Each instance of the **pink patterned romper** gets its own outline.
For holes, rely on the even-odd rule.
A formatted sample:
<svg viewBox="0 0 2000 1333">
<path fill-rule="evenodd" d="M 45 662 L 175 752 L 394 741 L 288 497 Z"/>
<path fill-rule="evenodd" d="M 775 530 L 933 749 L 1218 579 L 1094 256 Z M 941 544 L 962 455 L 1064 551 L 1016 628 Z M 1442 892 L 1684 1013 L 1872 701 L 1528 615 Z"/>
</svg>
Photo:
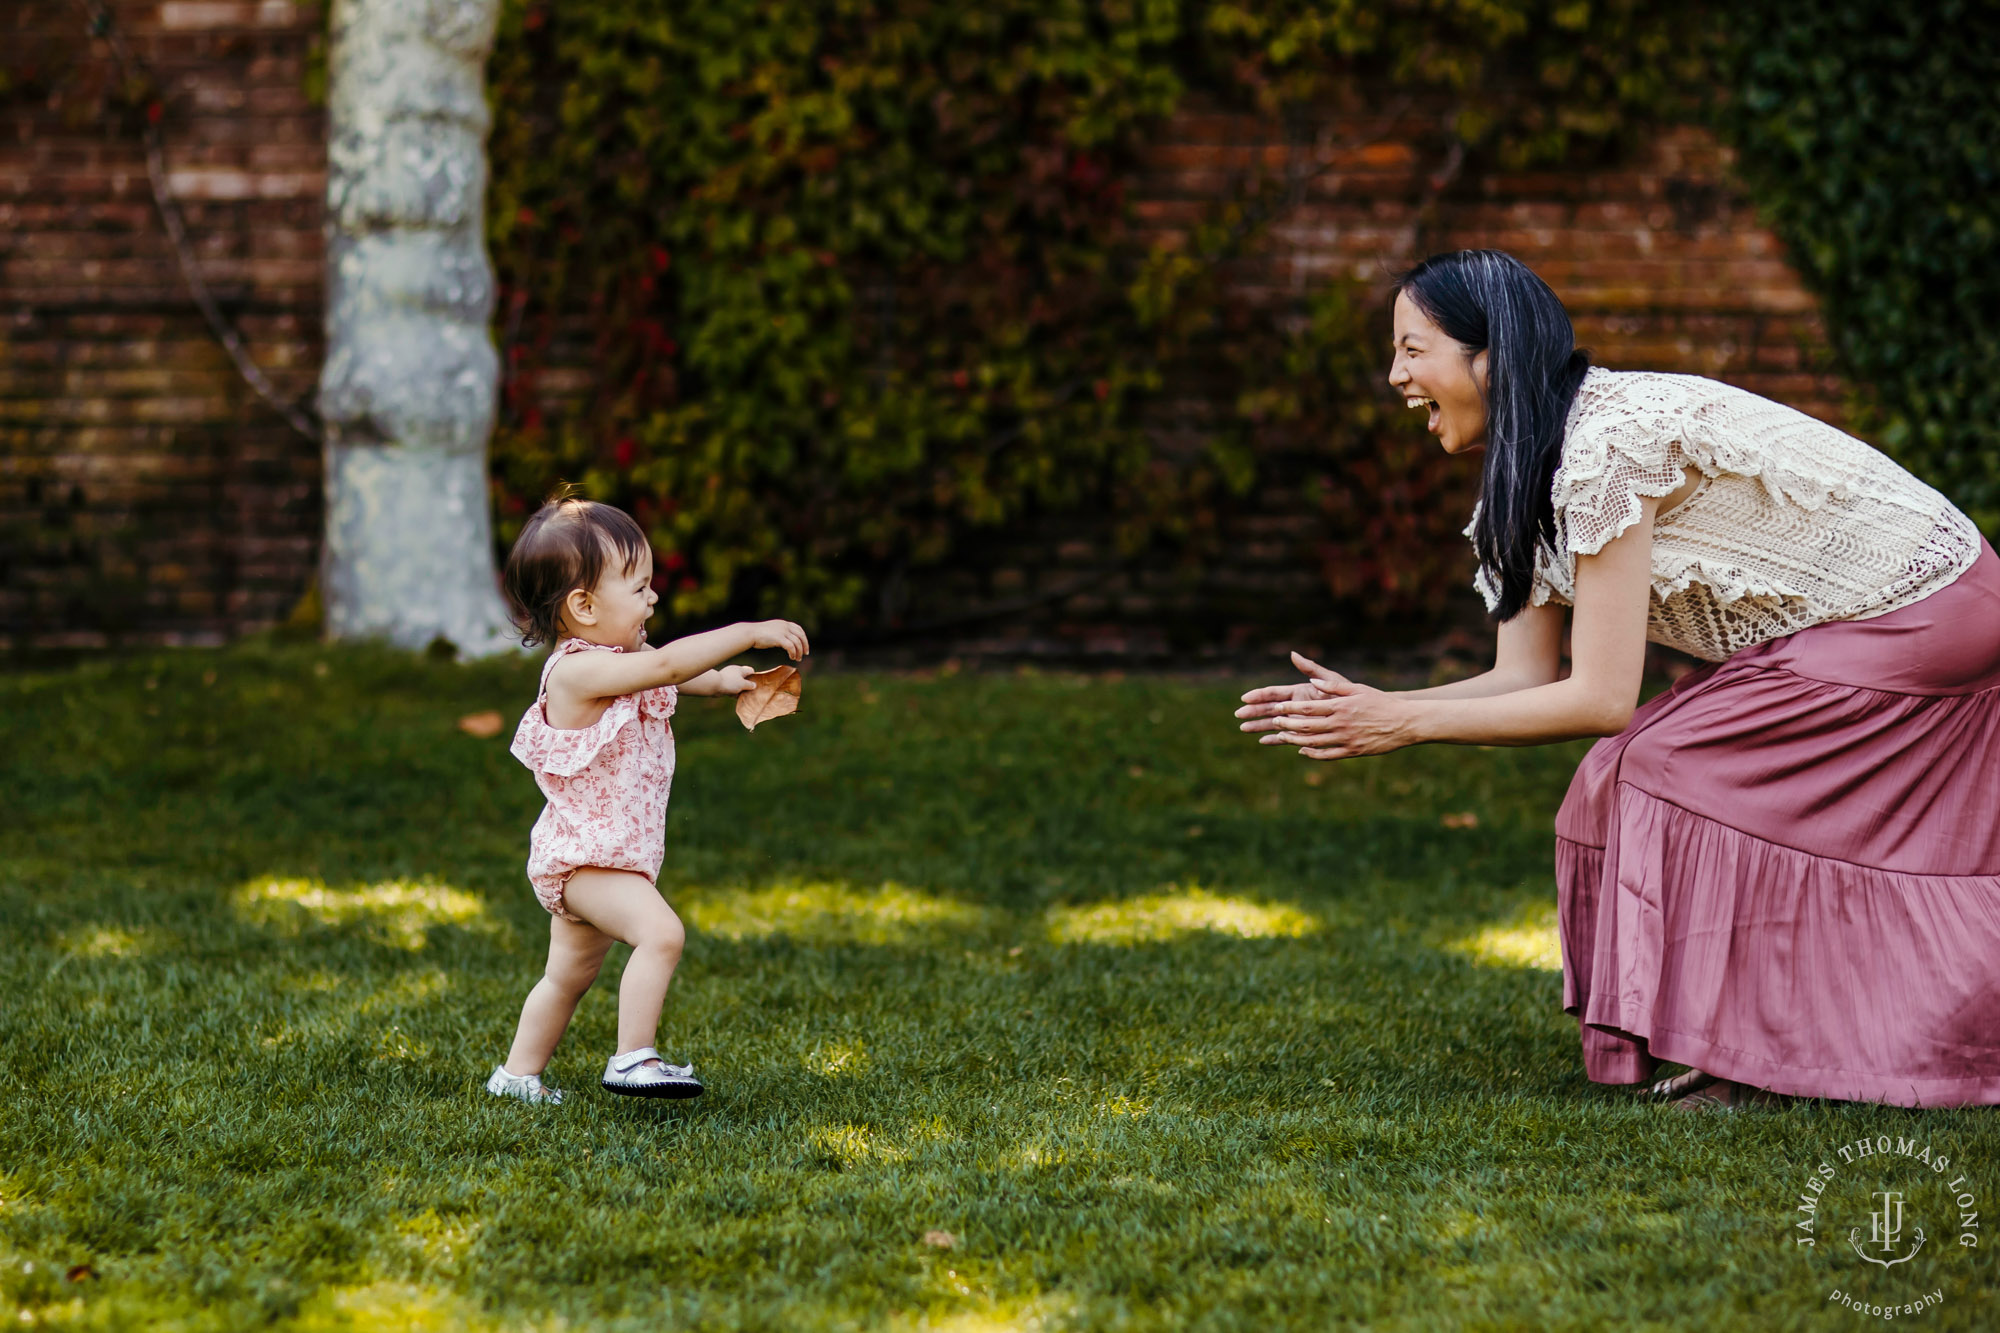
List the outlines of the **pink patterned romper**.
<svg viewBox="0 0 2000 1333">
<path fill-rule="evenodd" d="M 532 771 L 548 803 L 532 829 L 527 873 L 542 907 L 567 920 L 581 922 L 564 904 L 564 888 L 569 875 L 581 866 L 628 870 L 656 880 L 664 855 L 664 823 L 676 755 L 669 721 L 678 700 L 675 686 L 662 686 L 615 698 L 596 723 L 579 729 L 557 729 L 548 723 L 545 710 L 549 672 L 560 659 L 579 651 L 623 652 L 622 648 L 571 638 L 560 643 L 544 665 L 537 699 L 522 718 L 509 751 Z"/>
</svg>

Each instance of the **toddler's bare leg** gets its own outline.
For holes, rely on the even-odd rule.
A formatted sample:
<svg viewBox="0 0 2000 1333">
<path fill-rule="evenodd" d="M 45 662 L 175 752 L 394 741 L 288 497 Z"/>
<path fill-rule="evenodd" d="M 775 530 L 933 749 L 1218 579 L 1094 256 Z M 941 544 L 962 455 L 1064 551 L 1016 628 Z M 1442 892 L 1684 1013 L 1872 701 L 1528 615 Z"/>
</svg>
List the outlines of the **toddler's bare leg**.
<svg viewBox="0 0 2000 1333">
<path fill-rule="evenodd" d="M 570 911 L 586 919 L 600 931 L 633 946 L 620 985 L 617 1054 L 654 1045 L 665 995 L 682 954 L 685 936 L 683 925 L 652 883 L 640 874 L 592 867 L 574 871 L 565 886 L 565 901 Z"/>
<path fill-rule="evenodd" d="M 593 927 L 552 916 L 549 956 L 545 972 L 527 997 L 504 1069 L 513 1075 L 542 1074 L 571 1019 L 579 1002 L 596 977 L 614 937 Z"/>
</svg>

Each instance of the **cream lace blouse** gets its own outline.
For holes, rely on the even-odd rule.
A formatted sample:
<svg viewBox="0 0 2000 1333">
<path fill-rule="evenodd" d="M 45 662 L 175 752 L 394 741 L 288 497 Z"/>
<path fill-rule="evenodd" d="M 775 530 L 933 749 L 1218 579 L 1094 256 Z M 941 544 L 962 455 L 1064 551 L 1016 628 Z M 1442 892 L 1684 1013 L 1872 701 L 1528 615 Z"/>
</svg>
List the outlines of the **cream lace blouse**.
<svg viewBox="0 0 2000 1333">
<path fill-rule="evenodd" d="M 1981 533 L 1943 496 L 1867 444 L 1803 413 L 1723 383 L 1692 375 L 1591 369 L 1582 383 L 1567 421 L 1562 460 L 1553 482 L 1557 550 L 1541 550 L 1530 603 L 1574 604 L 1576 556 L 1596 553 L 1641 517 L 1640 497 L 1662 497 L 1683 486 L 1688 465 L 1701 473 L 1695 491 L 1654 523 L 1648 638 L 1700 658 L 1718 661 L 1744 647 L 1831 620 L 1863 620 L 1900 609 L 1953 582 L 1981 553 Z M 1498 603 L 1498 588 L 1482 568 L 1475 582 L 1491 611 Z"/>
</svg>

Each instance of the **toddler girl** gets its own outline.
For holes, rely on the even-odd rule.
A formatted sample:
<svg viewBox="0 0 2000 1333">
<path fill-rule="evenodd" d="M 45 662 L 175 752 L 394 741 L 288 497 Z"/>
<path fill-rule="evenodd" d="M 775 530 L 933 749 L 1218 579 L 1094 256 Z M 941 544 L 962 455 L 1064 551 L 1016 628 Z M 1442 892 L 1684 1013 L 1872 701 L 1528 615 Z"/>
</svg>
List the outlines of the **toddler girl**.
<svg viewBox="0 0 2000 1333">
<path fill-rule="evenodd" d="M 749 667 L 717 664 L 750 648 L 784 648 L 795 661 L 809 652 L 801 627 L 782 620 L 736 624 L 650 648 L 644 627 L 655 603 L 650 545 L 635 521 L 619 509 L 567 497 L 544 505 L 528 522 L 507 559 L 503 582 L 528 646 L 553 642 L 538 697 L 519 725 L 510 751 L 532 770 L 548 803 L 532 830 L 528 874 L 539 901 L 552 915 L 548 967 L 525 1001 L 510 1053 L 487 1082 L 488 1092 L 532 1102 L 561 1102 L 562 1094 L 539 1078 L 614 940 L 632 947 L 620 984 L 617 1046 L 601 1081 L 614 1094 L 690 1098 L 703 1092 L 690 1065 L 669 1065 L 653 1047 L 665 994 L 683 950 L 684 927 L 654 885 L 664 854 L 664 820 L 675 757 L 669 722 L 678 694 L 735 695 L 750 689 Z"/>
</svg>

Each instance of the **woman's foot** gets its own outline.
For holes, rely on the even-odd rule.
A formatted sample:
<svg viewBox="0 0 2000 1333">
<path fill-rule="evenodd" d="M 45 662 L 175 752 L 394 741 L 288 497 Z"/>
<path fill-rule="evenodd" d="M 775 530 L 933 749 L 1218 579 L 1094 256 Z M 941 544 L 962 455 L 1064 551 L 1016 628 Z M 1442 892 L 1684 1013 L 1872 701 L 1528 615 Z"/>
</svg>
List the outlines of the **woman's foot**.
<svg viewBox="0 0 2000 1333">
<path fill-rule="evenodd" d="M 536 1074 L 516 1075 L 509 1073 L 504 1066 L 497 1066 L 486 1085 L 487 1091 L 493 1095 L 511 1097 L 530 1104 L 561 1104 L 565 1096 L 560 1090 L 546 1087 Z"/>
<path fill-rule="evenodd" d="M 1711 1085 L 1716 1081 L 1715 1076 L 1696 1069 L 1691 1069 L 1681 1074 L 1655 1082 L 1645 1090 L 1645 1095 L 1653 1099 L 1675 1101 Z"/>
<path fill-rule="evenodd" d="M 702 1095 L 703 1085 L 694 1077 L 691 1065 L 674 1065 L 664 1062 L 655 1048 L 647 1047 L 613 1056 L 607 1063 L 601 1085 L 608 1091 L 622 1095 L 657 1098 L 683 1099 Z"/>
<path fill-rule="evenodd" d="M 1714 1079 L 1706 1085 L 1674 1101 L 1671 1106 L 1676 1110 L 1691 1112 L 1730 1111 L 1746 1109 L 1774 1109 L 1789 1106 L 1794 1098 L 1730 1080 Z"/>
</svg>

